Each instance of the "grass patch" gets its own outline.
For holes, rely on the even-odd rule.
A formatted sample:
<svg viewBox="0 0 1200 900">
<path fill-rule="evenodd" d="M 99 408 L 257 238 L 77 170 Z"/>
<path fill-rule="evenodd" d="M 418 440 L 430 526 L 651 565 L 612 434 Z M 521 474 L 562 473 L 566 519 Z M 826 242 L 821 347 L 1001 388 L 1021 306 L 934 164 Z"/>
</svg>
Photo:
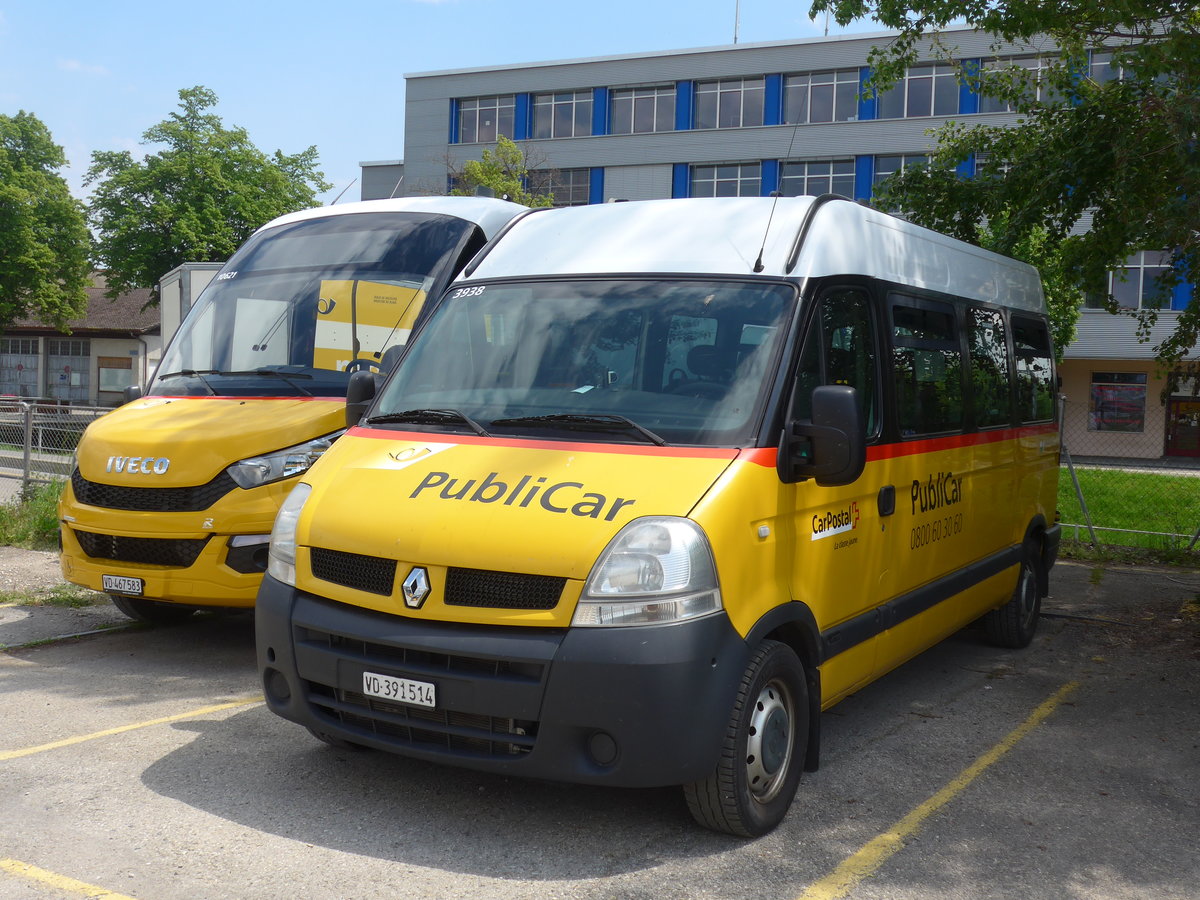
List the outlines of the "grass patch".
<svg viewBox="0 0 1200 900">
<path fill-rule="evenodd" d="M 1200 477 L 1111 469 L 1084 468 L 1076 466 L 1075 472 L 1094 527 L 1107 529 L 1096 533 L 1101 544 L 1170 553 L 1184 551 L 1200 523 Z M 1087 542 L 1090 538 L 1069 471 L 1064 468 L 1059 478 L 1058 507 L 1064 527 L 1064 540 Z M 1158 534 L 1138 534 L 1132 532 L 1154 532 Z"/>
<path fill-rule="evenodd" d="M 46 484 L 34 485 L 23 499 L 14 504 L 0 505 L 0 544 L 16 546 L 27 549 L 54 550 L 58 547 L 59 526 L 57 512 L 57 506 L 66 482 L 56 480 Z"/>
<path fill-rule="evenodd" d="M 24 591 L 0 592 L 0 604 L 9 604 L 21 606 L 47 606 L 78 609 L 101 604 L 108 601 L 107 595 L 75 585 L 64 584 L 42 591 Z"/>
</svg>

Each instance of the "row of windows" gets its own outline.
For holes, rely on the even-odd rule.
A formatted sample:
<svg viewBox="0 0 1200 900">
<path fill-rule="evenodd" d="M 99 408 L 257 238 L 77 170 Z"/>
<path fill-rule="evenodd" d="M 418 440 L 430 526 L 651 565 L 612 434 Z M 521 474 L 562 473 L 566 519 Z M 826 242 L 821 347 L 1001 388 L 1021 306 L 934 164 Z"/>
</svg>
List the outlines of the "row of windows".
<svg viewBox="0 0 1200 900">
<path fill-rule="evenodd" d="M 63 356 L 86 357 L 90 354 L 90 339 L 52 338 L 47 338 L 45 342 L 47 356 Z M 35 356 L 40 354 L 40 342 L 38 338 L 17 338 L 5 337 L 0 339 L 0 354 L 25 355 Z"/>
<path fill-rule="evenodd" d="M 800 419 L 810 417 L 811 388 L 817 384 L 843 384 L 857 388 L 870 434 L 879 434 L 885 425 L 878 409 L 882 389 L 894 390 L 895 426 L 901 437 L 914 437 L 1053 420 L 1055 412 L 1053 365 L 1048 329 L 1044 321 L 1018 314 L 1007 317 L 1000 310 L 892 293 L 887 297 L 889 361 L 877 358 L 881 327 L 876 323 L 869 294 L 860 288 L 833 288 L 821 298 L 819 319 L 802 352 L 793 414 Z"/>
<path fill-rule="evenodd" d="M 909 118 L 1012 111 L 1010 104 L 997 98 L 977 95 L 959 85 L 955 64 L 928 63 L 912 66 L 895 86 L 871 99 L 860 98 L 869 70 L 857 68 L 767 76 L 732 78 L 641 87 L 463 98 L 454 101 L 454 143 L 494 142 L 498 137 L 548 139 L 609 134 L 635 134 L 690 129 L 738 128 L 780 124 L 815 124 L 870 119 Z M 1053 57 L 1028 56 L 986 62 L 963 60 L 965 68 L 986 71 L 1015 65 L 1031 73 L 1037 100 L 1048 103 L 1062 98 L 1046 81 L 1043 73 L 1058 60 Z M 1123 74 L 1108 52 L 1094 52 L 1088 72 L 1099 83 L 1119 78 Z M 529 102 L 528 123 L 519 123 L 518 105 Z M 597 102 L 606 103 L 607 120 L 597 123 Z M 691 115 L 685 122 L 677 115 L 681 102 Z"/>
</svg>

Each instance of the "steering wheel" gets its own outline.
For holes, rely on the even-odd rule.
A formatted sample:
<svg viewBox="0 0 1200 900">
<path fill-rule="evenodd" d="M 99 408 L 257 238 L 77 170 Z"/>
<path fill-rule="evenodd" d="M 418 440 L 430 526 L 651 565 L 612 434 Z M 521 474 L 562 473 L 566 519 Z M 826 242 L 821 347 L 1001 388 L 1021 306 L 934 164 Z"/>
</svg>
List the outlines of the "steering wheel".
<svg viewBox="0 0 1200 900">
<path fill-rule="evenodd" d="M 380 364 L 378 361 L 366 358 L 357 358 L 350 361 L 346 366 L 344 371 L 350 373 L 364 369 L 380 371 Z"/>
<path fill-rule="evenodd" d="M 668 390 L 688 381 L 687 374 L 682 368 L 674 368 L 669 372 L 668 379 Z"/>
<path fill-rule="evenodd" d="M 680 383 L 669 384 L 664 393 L 666 393 L 703 399 L 719 400 L 724 398 L 727 392 L 725 387 L 714 382 L 696 381 L 685 381 Z"/>
</svg>

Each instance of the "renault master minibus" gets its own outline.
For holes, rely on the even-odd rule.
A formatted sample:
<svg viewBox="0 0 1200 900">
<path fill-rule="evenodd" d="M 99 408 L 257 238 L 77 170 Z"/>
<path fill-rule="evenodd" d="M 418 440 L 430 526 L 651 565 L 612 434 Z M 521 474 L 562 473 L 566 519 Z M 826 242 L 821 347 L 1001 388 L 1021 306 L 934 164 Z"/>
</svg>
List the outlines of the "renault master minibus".
<svg viewBox="0 0 1200 900">
<path fill-rule="evenodd" d="M 644 201 L 533 212 L 516 219 L 457 279 L 419 330 L 376 397 L 364 376 L 351 389 L 350 430 L 298 481 L 277 516 L 256 612 L 258 660 L 268 706 L 329 743 L 352 744 L 501 774 L 626 787 L 681 785 L 694 818 L 713 829 L 750 837 L 771 830 L 787 812 L 803 770 L 817 766 L 821 711 L 972 621 L 1003 647 L 1023 647 L 1032 639 L 1060 538 L 1055 513 L 1058 454 L 1054 361 L 1040 280 L 1032 268 L 837 197 Z"/>
<path fill-rule="evenodd" d="M 486 241 L 524 207 L 494 199 L 444 197 L 355 203 L 281 216 L 257 231 L 220 271 L 184 319 L 142 396 L 91 424 L 79 442 L 77 462 L 60 504 L 63 576 L 69 581 L 107 594 L 128 616 L 149 621 L 170 621 L 191 615 L 197 607 L 252 607 L 265 565 L 269 532 L 279 506 L 298 476 L 344 429 L 346 387 L 353 371 L 377 372 L 386 367 L 419 318 L 427 295 L 437 296 Z"/>
</svg>

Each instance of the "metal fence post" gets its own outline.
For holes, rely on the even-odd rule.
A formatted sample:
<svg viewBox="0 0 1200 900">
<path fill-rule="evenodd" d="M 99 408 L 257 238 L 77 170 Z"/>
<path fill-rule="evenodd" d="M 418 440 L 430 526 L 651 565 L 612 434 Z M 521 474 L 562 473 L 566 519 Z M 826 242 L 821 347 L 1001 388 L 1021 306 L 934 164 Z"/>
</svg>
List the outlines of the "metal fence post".
<svg viewBox="0 0 1200 900">
<path fill-rule="evenodd" d="M 22 413 L 23 437 L 22 498 L 28 497 L 29 493 L 31 476 L 33 425 L 33 405 L 22 401 L 20 405 Z"/>
</svg>

